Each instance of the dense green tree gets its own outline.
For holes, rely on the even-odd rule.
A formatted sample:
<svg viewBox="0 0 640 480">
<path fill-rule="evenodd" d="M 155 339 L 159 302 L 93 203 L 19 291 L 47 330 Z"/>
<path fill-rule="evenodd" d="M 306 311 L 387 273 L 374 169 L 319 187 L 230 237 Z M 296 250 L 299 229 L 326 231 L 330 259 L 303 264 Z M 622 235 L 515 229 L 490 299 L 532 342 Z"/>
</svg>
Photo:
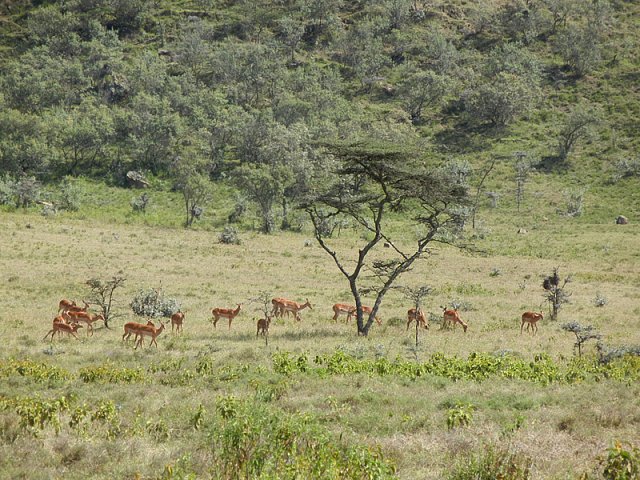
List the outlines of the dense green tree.
<svg viewBox="0 0 640 480">
<path fill-rule="evenodd" d="M 7 105 L 25 112 L 40 112 L 53 106 L 67 106 L 80 103 L 83 95 L 91 89 L 91 81 L 84 73 L 80 59 L 60 57 L 55 56 L 47 46 L 33 48 L 16 60 L 9 62 L 6 67 L 5 73 L 0 79 L 0 86 L 5 95 Z"/>
<path fill-rule="evenodd" d="M 519 76 L 505 72 L 500 72 L 496 77 L 468 90 L 463 97 L 466 110 L 473 120 L 483 123 L 488 123 L 497 128 L 503 128 L 532 109 L 537 100 L 538 90 L 531 87 L 530 83 Z"/>
<path fill-rule="evenodd" d="M 50 148 L 44 138 L 42 121 L 38 115 L 21 112 L 15 109 L 3 108 L 0 103 L 0 145 L 0 173 L 18 174 L 25 173 L 41 176 L 47 174 L 51 157 Z"/>
<path fill-rule="evenodd" d="M 195 156 L 189 152 L 185 152 L 185 155 L 176 157 L 172 163 L 171 168 L 171 172 L 175 180 L 174 184 L 174 188 L 181 193 L 184 204 L 185 220 L 184 227 L 191 227 L 196 219 L 200 218 L 203 212 L 205 207 L 211 199 L 213 186 L 206 171 L 206 163 L 201 159 Z"/>
<path fill-rule="evenodd" d="M 212 74 L 209 84 L 222 87 L 230 101 L 249 109 L 263 106 L 276 96 L 279 90 L 284 68 L 274 47 L 257 44 L 241 44 L 231 41 L 226 41 L 216 45 L 212 55 Z"/>
<path fill-rule="evenodd" d="M 304 36 L 305 26 L 301 18 L 299 18 L 289 15 L 279 19 L 278 23 L 279 37 L 280 41 L 287 47 L 290 57 L 289 59 L 292 64 L 295 62 L 295 53 L 298 45 Z"/>
<path fill-rule="evenodd" d="M 590 109 L 580 103 L 567 115 L 560 130 L 558 137 L 558 156 L 561 161 L 565 161 L 578 143 L 591 137 L 594 133 L 594 128 L 599 122 L 599 115 L 594 109 Z"/>
<path fill-rule="evenodd" d="M 114 132 L 113 119 L 107 107 L 95 104 L 91 99 L 85 99 L 81 105 L 69 110 L 57 109 L 52 111 L 45 117 L 47 125 L 47 135 L 49 143 L 57 152 L 56 160 L 52 166 L 60 175 L 71 175 L 76 176 L 83 172 L 89 172 L 94 168 L 100 166 Z"/>
<path fill-rule="evenodd" d="M 566 63 L 572 69 L 576 76 L 581 77 L 591 72 L 600 64 L 602 57 L 602 43 L 596 31 L 588 26 L 571 25 L 559 33 L 555 43 L 555 47 Z"/>
<path fill-rule="evenodd" d="M 261 225 L 260 229 L 263 233 L 270 234 L 275 231 L 275 223 L 274 208 L 282 199 L 286 185 L 291 181 L 292 176 L 291 171 L 287 166 L 283 165 L 253 164 L 255 165 L 244 164 L 233 172 L 233 179 L 235 183 L 246 196 L 257 204 L 261 220 Z"/>
<path fill-rule="evenodd" d="M 129 147 L 128 151 L 132 161 L 132 165 L 136 170 L 147 169 L 156 174 L 167 170 L 177 151 L 177 142 L 181 137 L 184 127 L 184 123 L 180 117 L 171 107 L 169 100 L 146 94 L 139 94 L 131 101 L 131 108 L 127 113 L 128 118 L 124 119 L 126 131 L 126 140 Z"/>
<path fill-rule="evenodd" d="M 447 78 L 432 71 L 418 71 L 409 74 L 399 88 L 399 95 L 402 99 L 403 105 L 409 114 L 412 122 L 416 124 L 420 123 L 422 119 L 423 110 L 429 107 L 436 107 L 441 103 L 444 96 L 447 92 L 449 82 Z"/>
</svg>

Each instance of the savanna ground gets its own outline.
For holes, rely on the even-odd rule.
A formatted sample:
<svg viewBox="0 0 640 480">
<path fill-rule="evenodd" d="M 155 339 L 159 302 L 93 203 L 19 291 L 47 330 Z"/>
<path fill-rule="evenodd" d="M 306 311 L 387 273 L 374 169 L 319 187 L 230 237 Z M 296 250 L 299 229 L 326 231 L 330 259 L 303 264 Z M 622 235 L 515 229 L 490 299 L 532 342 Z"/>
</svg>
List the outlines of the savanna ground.
<svg viewBox="0 0 640 480">
<path fill-rule="evenodd" d="M 640 440 L 640 382 L 587 376 L 582 381 L 545 383 L 494 376 L 478 381 L 427 374 L 417 378 L 370 373 L 318 374 L 313 359 L 340 351 L 362 360 L 426 362 L 434 352 L 465 359 L 473 352 L 507 352 L 530 363 L 542 353 L 557 365 L 567 365 L 573 356 L 574 336 L 559 327 L 568 320 L 594 326 L 608 346 L 639 344 L 640 269 L 637 225 L 616 226 L 524 210 L 521 217 L 529 232 L 521 236 L 513 224 L 506 224 L 496 210 L 482 213 L 482 233 L 474 239 L 479 255 L 440 245 L 398 283 L 404 286 L 431 285 L 435 291 L 425 299 L 425 310 L 440 317 L 443 304 L 462 303 L 461 317 L 469 324 L 469 332 L 441 330 L 436 322 L 423 332 L 415 349 L 415 329 L 406 330 L 406 312 L 412 303 L 397 289 L 388 294 L 381 309 L 382 326 L 374 326 L 369 338 L 357 337 L 355 326 L 331 322 L 333 302 L 351 302 L 347 285 L 329 258 L 306 231 L 268 236 L 242 231 L 242 245 L 219 244 L 217 229 L 188 230 L 144 225 L 135 218 L 127 224 L 88 219 L 79 214 L 50 218 L 10 211 L 0 212 L 0 363 L 0 399 L 52 401 L 64 397 L 70 406 L 50 422 L 38 417 L 31 426 L 12 406 L 0 412 L 0 478 L 197 478 L 229 476 L 216 468 L 215 419 L 228 399 L 250 399 L 274 411 L 307 413 L 335 444 L 365 445 L 395 466 L 398 478 L 446 478 L 455 466 L 493 446 L 514 452 L 531 465 L 531 478 L 566 479 L 597 469 L 605 450 L 619 440 L 637 445 Z M 86 280 L 93 277 L 108 279 L 117 273 L 126 277 L 125 287 L 116 291 L 118 316 L 107 330 L 99 325 L 92 337 L 43 341 L 61 298 L 86 298 Z M 127 306 L 137 290 L 160 286 L 167 297 L 177 298 L 186 314 L 183 334 L 161 333 L 156 347 L 135 350 L 121 340 L 123 323 L 137 319 Z M 572 273 L 570 304 L 564 306 L 556 323 L 544 318 L 536 336 L 520 333 L 520 314 L 526 310 L 540 310 L 543 299 L 542 279 L 558 266 L 562 278 Z M 313 310 L 303 310 L 300 324 L 289 318 L 272 324 L 267 343 L 255 334 L 261 306 L 253 300 L 261 292 L 312 303 Z M 274 370 L 273 356 L 284 352 L 308 358 L 309 372 Z M 223 319 L 215 330 L 210 321 L 211 307 L 234 307 L 237 302 L 244 307 L 229 329 Z M 10 367 L 11 361 L 59 367 L 64 374 L 39 377 L 38 368 Z M 335 241 L 341 253 L 355 250 L 359 238 L 347 229 Z M 447 417 L 458 406 L 471 415 L 469 423 L 448 429 Z M 587 344 L 585 357 L 595 356 L 594 342 Z M 607 299 L 605 306 L 595 306 L 596 296 Z"/>
</svg>

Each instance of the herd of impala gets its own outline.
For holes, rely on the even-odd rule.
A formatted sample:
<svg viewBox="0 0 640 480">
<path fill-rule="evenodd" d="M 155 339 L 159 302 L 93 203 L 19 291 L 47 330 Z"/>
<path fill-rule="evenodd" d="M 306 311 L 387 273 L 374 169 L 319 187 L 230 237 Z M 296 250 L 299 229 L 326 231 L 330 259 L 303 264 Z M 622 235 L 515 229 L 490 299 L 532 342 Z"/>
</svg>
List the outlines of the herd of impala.
<svg viewBox="0 0 640 480">
<path fill-rule="evenodd" d="M 85 301 L 82 307 L 78 306 L 76 302 L 64 299 L 59 302 L 57 315 L 53 320 L 53 326 L 45 336 L 43 340 L 50 335 L 52 341 L 56 333 L 60 336 L 64 333 L 77 339 L 76 333 L 85 323 L 87 330 L 87 336 L 93 335 L 93 322 L 102 321 L 106 323 L 103 315 L 88 312 L 90 305 Z M 281 318 L 292 313 L 296 321 L 301 321 L 300 312 L 306 308 L 313 309 L 308 299 L 304 304 L 278 297 L 271 300 L 272 306 L 271 314 L 258 320 L 256 335 L 267 335 L 272 317 Z M 127 341 L 134 334 L 135 349 L 143 345 L 144 337 L 150 337 L 150 345 L 157 345 L 156 338 L 165 330 L 165 325 L 162 321 L 157 328 L 153 322 L 149 321 L 145 324 L 134 322 L 129 322 L 124 325 L 123 341 Z M 233 320 L 240 312 L 243 304 L 237 304 L 237 308 L 212 308 L 212 322 L 215 328 L 220 318 L 227 319 L 229 330 Z M 459 323 L 466 334 L 469 325 L 462 320 L 457 309 L 444 309 L 443 315 L 442 328 L 453 328 Z M 535 335 L 537 331 L 537 322 L 543 319 L 543 313 L 528 311 L 522 314 L 521 334 L 526 324 L 526 330 Z M 416 328 L 421 327 L 429 330 L 429 323 L 424 312 L 420 309 L 412 308 L 407 311 L 407 320 L 406 329 L 408 330 L 412 322 L 416 321 Z M 348 304 L 336 303 L 332 308 L 334 313 L 333 320 L 337 322 L 340 315 L 346 315 L 347 324 L 355 314 L 357 310 L 356 306 Z M 179 310 L 170 317 L 173 332 L 180 333 L 182 330 L 185 313 Z M 372 313 L 372 308 L 362 305 L 363 315 Z M 383 322 L 376 316 L 375 320 L 380 326 Z"/>
</svg>

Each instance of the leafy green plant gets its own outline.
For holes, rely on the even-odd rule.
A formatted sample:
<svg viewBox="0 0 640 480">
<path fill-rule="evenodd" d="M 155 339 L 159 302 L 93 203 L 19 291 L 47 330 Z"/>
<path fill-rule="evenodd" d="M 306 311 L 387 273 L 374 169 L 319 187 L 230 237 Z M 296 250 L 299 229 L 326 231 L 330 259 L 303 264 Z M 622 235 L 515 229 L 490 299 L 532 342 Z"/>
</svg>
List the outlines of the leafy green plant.
<svg viewBox="0 0 640 480">
<path fill-rule="evenodd" d="M 83 367 L 79 370 L 78 375 L 80 379 L 86 383 L 140 383 L 145 381 L 144 372 L 139 368 L 134 369 L 123 367 L 120 368 L 108 363 L 100 365 Z"/>
<path fill-rule="evenodd" d="M 285 473 L 288 478 L 317 478 L 376 479 L 395 478 L 395 466 L 383 458 L 379 448 L 362 446 L 347 446 L 334 439 L 308 415 L 283 412 L 271 405 L 238 400 L 234 397 L 223 397 L 217 404 L 219 416 L 210 424 L 208 438 L 213 455 L 212 461 L 218 475 L 224 478 L 281 478 Z"/>
<path fill-rule="evenodd" d="M 607 480 L 634 480 L 640 478 L 640 449 L 630 444 L 625 445 L 621 442 L 617 441 L 614 445 L 607 450 L 607 456 L 603 459 L 602 463 L 604 467 L 603 472 L 603 477 Z"/>
<path fill-rule="evenodd" d="M 465 427 L 470 425 L 473 419 L 473 412 L 475 408 L 472 404 L 457 403 L 455 406 L 447 411 L 447 417 L 446 421 L 448 430 L 451 430 L 458 427 Z"/>
<path fill-rule="evenodd" d="M 531 469 L 532 461 L 527 457 L 523 455 L 510 452 L 509 450 L 488 446 L 484 451 L 470 458 L 463 463 L 456 466 L 446 478 L 449 480 L 527 480 L 531 478 Z"/>
</svg>

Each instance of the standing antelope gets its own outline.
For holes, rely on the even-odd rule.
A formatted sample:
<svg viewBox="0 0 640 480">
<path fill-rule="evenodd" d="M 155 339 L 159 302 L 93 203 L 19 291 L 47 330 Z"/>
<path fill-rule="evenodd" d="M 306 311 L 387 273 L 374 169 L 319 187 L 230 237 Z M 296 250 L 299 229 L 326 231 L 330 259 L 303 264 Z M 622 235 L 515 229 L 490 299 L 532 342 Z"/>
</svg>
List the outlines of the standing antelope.
<svg viewBox="0 0 640 480">
<path fill-rule="evenodd" d="M 155 344 L 157 348 L 158 346 L 156 339 L 165 328 L 165 324 L 160 321 L 160 327 L 156 327 L 148 325 L 144 325 L 138 328 L 136 332 L 139 336 L 138 340 L 136 344 L 135 348 L 136 350 L 138 346 L 142 346 L 143 342 L 144 336 L 148 336 L 152 338 L 151 339 L 150 345 Z"/>
<path fill-rule="evenodd" d="M 237 309 L 225 308 L 216 308 L 212 309 L 212 311 L 214 328 L 216 328 L 218 320 L 221 318 L 227 318 L 229 323 L 229 329 L 231 328 L 231 324 L 233 319 L 237 316 L 241 309 L 241 304 L 237 304 Z"/>
<path fill-rule="evenodd" d="M 521 330 L 521 335 L 523 332 L 523 328 L 526 322 L 527 326 L 526 328 L 528 332 L 531 326 L 533 336 L 537 333 L 537 322 L 543 319 L 543 315 L 542 310 L 540 313 L 528 311 L 523 313 L 522 317 Z"/>
<path fill-rule="evenodd" d="M 134 336 L 134 341 L 138 342 L 137 341 L 139 336 L 138 331 L 140 328 L 145 326 L 145 324 L 134 322 L 129 322 L 124 325 L 124 331 L 122 339 L 123 341 L 127 341 L 133 333 Z M 147 326 L 155 327 L 153 322 L 149 320 L 146 325 Z"/>
<path fill-rule="evenodd" d="M 455 327 L 458 323 L 462 326 L 465 333 L 466 333 L 468 326 L 460 317 L 457 309 L 444 309 L 443 317 L 443 321 L 442 328 L 447 328 L 451 326 Z"/>
<path fill-rule="evenodd" d="M 410 325 L 414 320 L 417 322 L 418 326 L 421 325 L 426 329 L 429 329 L 429 324 L 423 311 L 420 308 L 417 312 L 415 307 L 408 310 L 407 315 L 408 319 L 407 324 L 407 331 Z"/>
<path fill-rule="evenodd" d="M 276 317 L 280 316 L 281 317 L 286 313 L 293 313 L 296 320 L 301 322 L 301 318 L 299 312 L 306 308 L 312 309 L 312 305 L 310 303 L 308 299 L 306 299 L 306 303 L 302 304 L 289 300 L 282 298 L 275 298 L 271 300 L 274 307 L 274 313 Z"/>
<path fill-rule="evenodd" d="M 176 333 L 180 333 L 182 331 L 184 316 L 185 318 L 185 313 L 180 311 L 178 311 L 171 316 L 172 334 L 175 326 L 176 332 Z"/>
<path fill-rule="evenodd" d="M 261 333 L 263 336 L 268 335 L 268 332 L 271 321 L 271 316 L 267 316 L 266 320 L 262 318 L 257 321 L 257 331 L 256 336 L 257 336 Z"/>
</svg>

